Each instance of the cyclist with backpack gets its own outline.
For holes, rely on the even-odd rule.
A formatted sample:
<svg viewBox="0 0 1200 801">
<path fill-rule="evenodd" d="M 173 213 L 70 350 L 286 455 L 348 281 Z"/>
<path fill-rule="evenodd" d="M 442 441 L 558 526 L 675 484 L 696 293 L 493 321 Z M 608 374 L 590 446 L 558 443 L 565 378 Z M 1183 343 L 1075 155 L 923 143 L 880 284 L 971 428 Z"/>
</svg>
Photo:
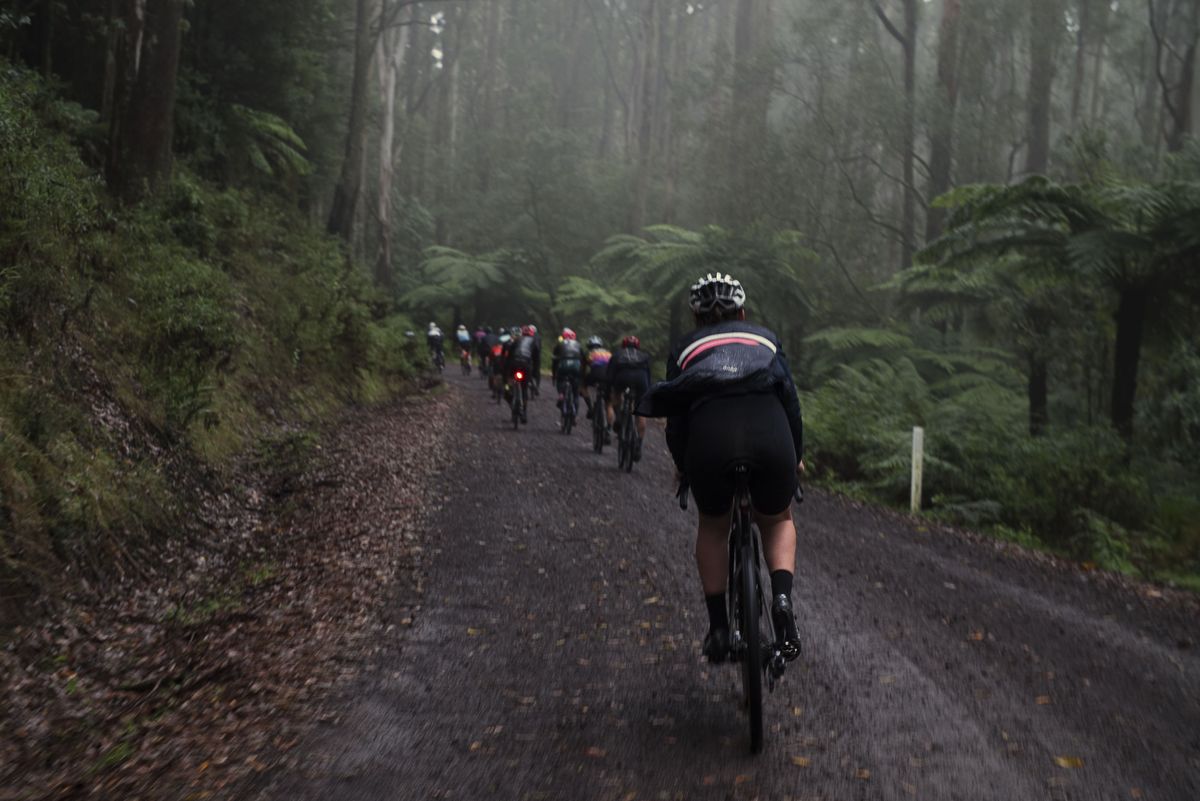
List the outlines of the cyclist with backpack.
<svg viewBox="0 0 1200 801">
<path fill-rule="evenodd" d="M 632 391 L 634 409 L 650 388 L 650 357 L 640 349 L 640 339 L 631 335 L 623 338 L 620 349 L 613 353 L 608 363 L 607 374 L 607 381 L 609 388 L 609 425 L 614 426 L 615 410 L 620 406 L 623 393 L 628 388 Z M 640 460 L 643 440 L 645 435 L 646 422 L 644 417 L 636 416 L 637 439 L 634 443 L 632 458 L 635 462 Z"/>
<path fill-rule="evenodd" d="M 525 326 L 523 330 L 514 328 L 514 334 L 510 342 L 505 347 L 503 355 L 505 385 L 505 397 L 512 405 L 513 393 L 522 391 L 522 384 L 527 388 L 532 380 L 534 362 L 541 357 L 530 326 Z M 524 424 L 528 421 L 526 407 L 522 406 L 520 422 Z M 523 396 L 522 400 L 527 401 L 529 397 Z"/>
<path fill-rule="evenodd" d="M 583 372 L 583 350 L 574 331 L 569 328 L 564 328 L 561 334 L 561 340 L 555 347 L 551 359 L 552 379 L 558 393 L 558 407 L 560 411 L 569 391 L 571 393 L 576 406 Z"/>
<path fill-rule="evenodd" d="M 798 657 L 800 648 L 791 600 L 797 537 L 791 514 L 791 503 L 803 465 L 803 428 L 796 389 L 778 337 L 770 330 L 747 322 L 744 306 L 746 294 L 739 281 L 720 273 L 703 277 L 691 287 L 689 300 L 697 328 L 678 343 L 667 361 L 667 380 L 654 386 L 639 405 L 638 415 L 668 418 L 666 440 L 680 477 L 686 476 L 699 511 L 696 558 L 710 623 L 702 651 L 711 662 L 723 662 L 729 651 L 729 623 L 725 598 L 728 567 L 728 538 L 735 486 L 732 466 L 743 463 L 751 468 L 749 490 L 770 574 L 773 622 L 784 639 L 783 654 L 788 660 Z"/>
<path fill-rule="evenodd" d="M 596 400 L 601 402 L 601 409 L 603 409 L 603 400 L 605 396 L 607 369 L 612 354 L 604 346 L 603 340 L 598 335 L 592 335 L 587 341 L 584 363 L 583 394 L 587 409 L 587 419 L 592 419 L 594 411 L 593 399 L 589 390 L 595 388 Z"/>
</svg>

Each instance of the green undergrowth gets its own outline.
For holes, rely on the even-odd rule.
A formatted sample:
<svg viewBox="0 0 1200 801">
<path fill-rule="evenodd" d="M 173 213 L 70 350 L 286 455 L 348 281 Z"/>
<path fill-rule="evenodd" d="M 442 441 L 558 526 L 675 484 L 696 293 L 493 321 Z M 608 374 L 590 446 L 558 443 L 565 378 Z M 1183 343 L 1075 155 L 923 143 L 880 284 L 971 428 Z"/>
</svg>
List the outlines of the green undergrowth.
<svg viewBox="0 0 1200 801">
<path fill-rule="evenodd" d="M 1194 470 L 1146 450 L 1130 452 L 1109 426 L 1051 427 L 1038 437 L 1030 436 L 1021 381 L 1005 364 L 984 354 L 909 352 L 878 358 L 853 359 L 834 367 L 817 389 L 802 394 L 812 480 L 855 498 L 909 508 L 912 426 L 925 427 L 924 516 L 1110 570 L 1192 589 L 1200 588 L 1200 509 Z"/>
<path fill-rule="evenodd" d="M 189 465 L 218 475 L 271 431 L 315 423 L 346 402 L 379 402 L 410 386 L 419 354 L 405 332 L 413 327 L 372 290 L 361 267 L 348 263 L 338 245 L 277 196 L 209 185 L 180 168 L 173 184 L 157 199 L 131 210 L 118 209 L 108 200 L 95 157 L 95 116 L 61 100 L 39 79 L 0 62 L 0 622 L 64 575 L 108 577 L 139 571 L 143 551 L 188 521 L 188 498 L 179 485 Z"/>
</svg>

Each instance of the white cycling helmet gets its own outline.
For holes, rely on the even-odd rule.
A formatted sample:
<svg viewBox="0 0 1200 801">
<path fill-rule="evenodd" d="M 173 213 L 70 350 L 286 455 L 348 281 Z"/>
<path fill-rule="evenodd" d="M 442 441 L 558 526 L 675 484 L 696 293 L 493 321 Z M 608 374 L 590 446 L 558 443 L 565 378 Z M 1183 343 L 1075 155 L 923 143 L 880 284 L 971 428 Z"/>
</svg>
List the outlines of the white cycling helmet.
<svg viewBox="0 0 1200 801">
<path fill-rule="evenodd" d="M 746 295 L 741 283 L 728 274 L 708 274 L 690 287 L 689 305 L 694 314 L 706 314 L 718 308 L 724 311 L 734 311 L 743 308 Z"/>
</svg>

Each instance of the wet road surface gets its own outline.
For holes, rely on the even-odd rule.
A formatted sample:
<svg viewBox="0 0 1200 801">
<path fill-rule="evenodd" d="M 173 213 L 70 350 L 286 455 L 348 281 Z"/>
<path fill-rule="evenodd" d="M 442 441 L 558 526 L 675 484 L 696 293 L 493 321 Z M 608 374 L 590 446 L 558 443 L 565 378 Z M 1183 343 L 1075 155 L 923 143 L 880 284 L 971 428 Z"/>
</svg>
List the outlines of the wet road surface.
<svg viewBox="0 0 1200 801">
<path fill-rule="evenodd" d="M 693 513 L 681 513 L 672 497 L 670 461 L 660 431 L 652 425 L 642 461 L 630 476 L 617 472 L 615 449 L 594 456 L 586 423 L 569 438 L 558 433 L 550 399 L 533 402 L 528 427 L 516 433 L 478 380 L 455 376 L 448 381 L 462 408 L 457 463 L 443 477 L 444 500 L 427 533 L 423 595 L 418 609 L 396 603 L 383 659 L 332 709 L 336 714 L 304 744 L 303 768 L 277 778 L 263 798 L 344 801 L 400 799 L 615 799 L 962 799 L 968 801 L 1027 799 L 1200 799 L 1200 662 L 1195 611 L 1166 603 L 1148 591 L 821 493 L 812 492 L 798 514 L 800 544 L 794 597 L 805 651 L 767 702 L 765 753 L 751 757 L 733 667 L 705 665 L 698 651 L 707 622 L 692 560 Z"/>
</svg>

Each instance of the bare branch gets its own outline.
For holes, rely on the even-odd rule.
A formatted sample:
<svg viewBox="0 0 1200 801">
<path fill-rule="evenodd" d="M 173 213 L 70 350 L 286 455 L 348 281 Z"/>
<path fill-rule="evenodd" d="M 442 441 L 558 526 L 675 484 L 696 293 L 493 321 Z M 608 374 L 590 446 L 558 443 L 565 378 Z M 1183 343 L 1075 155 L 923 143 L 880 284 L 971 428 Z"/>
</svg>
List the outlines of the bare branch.
<svg viewBox="0 0 1200 801">
<path fill-rule="evenodd" d="M 896 39 L 903 47 L 908 48 L 908 43 L 907 38 L 892 22 L 887 15 L 885 11 L 877 0 L 871 4 L 877 15 L 884 25 L 892 37 Z"/>
</svg>

